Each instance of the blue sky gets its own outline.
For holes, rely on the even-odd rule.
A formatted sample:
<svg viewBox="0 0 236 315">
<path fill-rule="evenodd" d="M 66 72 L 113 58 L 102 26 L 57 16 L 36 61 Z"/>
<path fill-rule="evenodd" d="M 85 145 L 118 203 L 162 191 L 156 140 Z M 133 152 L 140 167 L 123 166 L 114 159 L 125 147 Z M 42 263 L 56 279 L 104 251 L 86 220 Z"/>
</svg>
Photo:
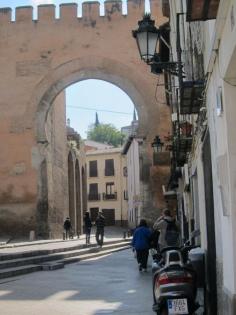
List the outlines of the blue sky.
<svg viewBox="0 0 236 315">
<path fill-rule="evenodd" d="M 117 87 L 107 82 L 99 80 L 85 80 L 73 85 L 66 90 L 67 108 L 67 117 L 70 118 L 71 126 L 81 133 L 82 138 L 86 138 L 86 132 L 88 128 L 88 125 L 95 122 L 95 114 L 97 109 L 99 121 L 103 123 L 110 123 L 119 129 L 123 126 L 129 125 L 131 123 L 133 116 L 133 112 L 134 106 L 131 100 L 127 95 L 127 94 Z M 83 107 L 81 108 L 74 108 L 76 107 Z"/>
<path fill-rule="evenodd" d="M 129 97 L 119 88 L 107 82 L 98 80 L 85 80 L 71 86 L 66 90 L 67 108 L 67 118 L 70 118 L 70 125 L 80 133 L 83 138 L 86 138 L 86 132 L 90 124 L 94 123 L 96 110 L 98 113 L 99 121 L 103 123 L 111 123 L 119 129 L 123 126 L 129 125 L 132 120 L 133 115 L 134 105 Z M 61 3 L 78 3 L 78 15 L 81 15 L 81 9 L 82 1 L 70 0 L 0 0 L 0 7 L 14 7 L 31 5 L 35 7 L 41 4 L 55 4 L 57 9 L 57 15 L 60 2 Z M 36 10 L 34 10 L 34 17 L 36 17 Z M 13 11 L 13 20 L 14 18 L 14 9 Z M 125 5 L 123 13 L 125 13 Z"/>
</svg>

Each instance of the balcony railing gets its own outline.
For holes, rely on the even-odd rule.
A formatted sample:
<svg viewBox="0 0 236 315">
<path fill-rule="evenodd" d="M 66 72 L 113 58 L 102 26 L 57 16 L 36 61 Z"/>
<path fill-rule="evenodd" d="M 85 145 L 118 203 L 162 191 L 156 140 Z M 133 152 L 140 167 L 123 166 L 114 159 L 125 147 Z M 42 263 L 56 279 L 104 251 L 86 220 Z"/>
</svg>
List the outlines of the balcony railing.
<svg viewBox="0 0 236 315">
<path fill-rule="evenodd" d="M 101 194 L 97 193 L 97 194 L 92 193 L 94 194 L 88 194 L 88 200 L 91 201 L 99 201 L 101 198 Z"/>
<path fill-rule="evenodd" d="M 203 101 L 204 81 L 184 81 L 180 87 L 180 114 L 195 114 L 199 113 L 200 108 L 202 105 Z"/>
<path fill-rule="evenodd" d="M 117 192 L 115 192 L 111 194 L 103 193 L 103 200 L 117 200 Z"/>
<path fill-rule="evenodd" d="M 220 0 L 187 0 L 187 20 L 188 22 L 197 21 L 205 21 L 211 19 L 215 19 L 217 15 Z"/>
</svg>

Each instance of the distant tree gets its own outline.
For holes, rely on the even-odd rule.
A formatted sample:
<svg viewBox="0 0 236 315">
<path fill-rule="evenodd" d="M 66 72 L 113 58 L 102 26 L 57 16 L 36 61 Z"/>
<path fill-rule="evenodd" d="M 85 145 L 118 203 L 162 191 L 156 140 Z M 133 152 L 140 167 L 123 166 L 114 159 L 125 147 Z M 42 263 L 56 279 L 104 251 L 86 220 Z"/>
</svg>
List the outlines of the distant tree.
<svg viewBox="0 0 236 315">
<path fill-rule="evenodd" d="M 122 133 L 111 124 L 104 124 L 100 123 L 97 125 L 90 125 L 87 133 L 87 137 L 90 141 L 91 140 L 112 145 L 115 147 L 121 146 L 125 137 L 123 133 Z"/>
</svg>

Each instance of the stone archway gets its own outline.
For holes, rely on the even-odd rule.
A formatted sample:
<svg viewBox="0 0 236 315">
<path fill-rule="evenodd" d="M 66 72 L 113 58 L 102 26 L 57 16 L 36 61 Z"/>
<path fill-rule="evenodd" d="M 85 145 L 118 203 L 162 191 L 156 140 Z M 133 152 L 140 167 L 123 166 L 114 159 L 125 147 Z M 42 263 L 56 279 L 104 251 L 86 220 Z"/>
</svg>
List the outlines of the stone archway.
<svg viewBox="0 0 236 315">
<path fill-rule="evenodd" d="M 38 201 L 37 208 L 38 206 L 39 211 L 37 212 L 36 221 L 37 222 L 36 227 L 36 232 L 39 237 L 49 237 L 49 225 L 48 218 L 49 214 L 48 193 L 48 185 L 47 166 L 47 162 L 45 158 L 41 163 L 40 168 L 40 184 L 41 182 L 40 189 L 40 194 L 41 198 Z"/>
<path fill-rule="evenodd" d="M 60 18 L 55 20 L 55 6 L 51 5 L 42 6 L 38 7 L 38 21 L 32 20 L 32 7 L 16 8 L 16 22 L 11 22 L 11 9 L 0 9 L 0 67 L 1 71 L 0 80 L 0 92 L 1 96 L 0 107 L 0 140 L 1 144 L 0 159 L 0 215 L 4 214 L 9 225 L 14 227 L 16 231 L 21 231 L 23 226 L 26 233 L 36 228 L 40 210 L 39 203 L 43 198 L 43 193 L 41 188 L 40 164 L 46 159 L 49 172 L 54 161 L 46 158 L 51 148 L 50 139 L 48 139 L 45 130 L 45 124 L 54 99 L 68 86 L 76 82 L 87 79 L 101 79 L 115 84 L 127 93 L 135 105 L 138 112 L 140 126 L 139 135 L 147 138 L 143 168 L 147 170 L 150 165 L 150 152 L 149 144 L 156 134 L 164 134 L 168 128 L 169 120 L 169 109 L 157 101 L 160 96 L 163 100 L 164 90 L 160 87 L 157 94 L 157 77 L 151 73 L 148 67 L 139 60 L 136 44 L 131 34 L 144 12 L 144 0 L 132 0 L 127 3 L 128 9 L 127 17 L 122 15 L 122 3 L 118 1 L 105 1 L 105 16 L 99 17 L 99 4 L 94 2 L 83 4 L 82 18 L 77 18 L 77 6 L 73 4 L 60 5 Z M 58 219 L 51 192 L 49 193 L 49 217 L 52 223 L 51 228 L 57 231 L 57 237 L 61 235 L 62 216 Z M 161 12 L 161 0 L 151 0 L 151 12 L 157 19 L 160 24 L 166 21 Z M 146 201 L 152 199 L 147 194 L 149 187 L 144 187 Z M 49 190 L 52 184 L 53 177 L 51 173 L 48 184 Z M 58 167 L 67 163 L 63 160 L 57 160 Z M 5 222 L 0 223 L 0 231 L 6 226 Z M 150 185 L 147 172 L 146 186 Z M 83 211 L 86 208 L 84 196 Z M 66 177 L 61 173 L 61 179 Z"/>
<path fill-rule="evenodd" d="M 34 91 L 30 101 L 23 116 L 27 118 L 30 114 L 32 119 L 26 119 L 29 121 L 24 124 L 35 122 L 34 126 L 30 125 L 27 127 L 30 128 L 35 127 L 36 138 L 38 143 L 47 143 L 47 137 L 45 131 L 45 123 L 48 113 L 55 98 L 67 87 L 82 80 L 91 79 L 97 79 L 106 81 L 115 85 L 122 89 L 132 100 L 138 112 L 139 120 L 139 134 L 142 135 L 147 136 L 149 131 L 146 127 L 148 124 L 148 120 L 153 114 L 155 117 L 155 123 L 158 125 L 160 117 L 157 107 L 155 113 L 149 112 L 151 105 L 150 95 L 148 95 L 149 83 L 141 78 L 133 80 L 133 69 L 127 65 L 125 66 L 121 63 L 115 60 L 93 56 L 80 58 L 61 65 L 50 72 L 50 75 L 46 76 L 37 86 Z"/>
</svg>

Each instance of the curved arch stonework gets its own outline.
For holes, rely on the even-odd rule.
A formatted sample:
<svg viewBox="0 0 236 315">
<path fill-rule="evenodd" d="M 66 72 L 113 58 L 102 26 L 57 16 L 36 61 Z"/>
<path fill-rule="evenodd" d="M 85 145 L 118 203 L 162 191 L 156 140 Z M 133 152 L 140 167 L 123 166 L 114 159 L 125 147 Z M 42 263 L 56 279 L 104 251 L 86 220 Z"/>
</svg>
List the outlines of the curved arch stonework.
<svg viewBox="0 0 236 315">
<path fill-rule="evenodd" d="M 170 128 L 169 108 L 163 104 L 164 96 L 164 89 L 156 83 L 163 83 L 162 78 L 150 73 L 150 68 L 140 60 L 135 40 L 132 37 L 131 31 L 137 27 L 137 21 L 141 19 L 144 12 L 144 0 L 130 0 L 127 5 L 128 13 L 125 17 L 122 13 L 122 1 L 105 1 L 105 16 L 99 16 L 99 2 L 83 3 L 82 18 L 77 18 L 77 4 L 60 5 L 60 19 L 55 19 L 55 5 L 42 5 L 38 7 L 38 20 L 32 20 L 32 7 L 16 8 L 16 21 L 11 21 L 12 11 L 8 8 L 0 10 L 0 67 L 1 71 L 0 78 L 0 139 L 1 143 L 0 160 L 0 215 L 3 219 L 0 223 L 0 231 L 13 231 L 17 234 L 28 234 L 30 230 L 37 230 L 37 219 L 41 210 L 39 206 L 42 199 L 42 174 L 41 165 L 43 160 L 47 160 L 48 180 L 48 234 L 58 237 L 62 235 L 62 227 L 63 217 L 68 209 L 62 210 L 67 203 L 66 190 L 68 183 L 65 176 L 67 172 L 65 154 L 60 154 L 62 148 L 65 151 L 61 144 L 60 151 L 53 143 L 53 129 L 47 129 L 45 125 L 50 126 L 50 120 L 56 111 L 51 110 L 54 101 L 66 87 L 76 82 L 87 79 L 100 79 L 115 84 L 128 94 L 136 106 L 139 117 L 139 135 L 146 138 L 143 149 L 143 167 L 146 171 L 151 165 L 152 154 L 150 143 L 156 135 L 166 135 Z M 53 173 L 59 170 L 58 177 L 64 184 L 57 189 L 65 194 L 64 202 L 58 218 L 58 203 L 54 199 L 58 192 L 54 190 L 53 181 L 54 177 Z M 167 21 L 162 15 L 161 0 L 151 0 L 151 12 L 159 25 Z M 148 172 L 144 189 L 146 195 L 144 196 L 147 212 L 152 206 L 151 196 L 147 192 L 152 190 Z M 160 186 L 159 199 L 159 208 L 163 205 Z M 162 169 L 162 179 L 169 172 Z M 62 135 L 66 141 L 66 134 Z"/>
<path fill-rule="evenodd" d="M 127 65 L 125 66 L 121 63 L 114 60 L 93 56 L 78 59 L 73 60 L 56 68 L 51 70 L 50 75 L 47 76 L 38 84 L 33 92 L 33 95 L 29 103 L 23 116 L 25 117 L 31 114 L 31 118 L 29 122 L 36 122 L 36 138 L 38 142 L 43 142 L 47 141 L 45 131 L 45 123 L 48 112 L 54 99 L 68 86 L 79 81 L 89 79 L 100 79 L 114 84 L 122 89 L 131 98 L 137 109 L 139 118 L 139 133 L 146 136 L 149 130 L 146 127 L 150 118 L 153 114 L 151 110 L 152 106 L 149 94 L 148 96 L 149 82 L 145 81 L 134 72 L 132 68 Z M 156 124 L 158 125 L 159 121 L 158 108 L 156 108 Z"/>
</svg>

